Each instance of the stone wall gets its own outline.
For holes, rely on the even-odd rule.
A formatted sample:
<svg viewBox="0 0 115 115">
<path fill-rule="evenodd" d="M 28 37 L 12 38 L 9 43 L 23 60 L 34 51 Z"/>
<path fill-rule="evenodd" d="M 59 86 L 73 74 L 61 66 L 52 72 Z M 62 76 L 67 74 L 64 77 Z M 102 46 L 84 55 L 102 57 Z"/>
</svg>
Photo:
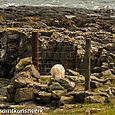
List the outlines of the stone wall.
<svg viewBox="0 0 115 115">
<path fill-rule="evenodd" d="M 0 33 L 1 48 L 0 46 L 1 51 L 0 54 L 1 54 L 0 65 L 1 69 L 0 74 L 0 76 L 4 76 L 8 77 L 13 74 L 14 68 L 14 67 L 17 63 L 19 59 L 26 56 L 30 56 L 31 54 L 30 52 L 32 51 L 27 49 L 28 48 L 27 44 L 30 45 L 27 43 L 25 42 L 28 41 L 26 38 L 28 37 L 22 33 L 12 29 L 13 30 L 2 30 Z M 26 47 L 24 47 L 25 45 L 26 43 Z M 26 39 L 26 41 L 24 40 Z"/>
<path fill-rule="evenodd" d="M 37 31 L 41 34 L 39 38 L 41 45 L 39 48 L 40 49 L 39 54 L 40 55 L 39 60 L 40 73 L 43 74 L 49 74 L 50 68 L 55 64 L 61 64 L 67 69 L 71 69 L 76 70 L 82 73 L 84 70 L 83 62 L 85 50 L 85 38 L 82 36 L 86 36 L 83 34 L 80 38 L 76 38 L 80 33 L 76 32 L 66 31 L 65 29 L 61 29 L 57 30 L 51 28 L 50 30 L 45 30 L 38 29 Z M 8 30 L 5 30 L 0 33 L 1 39 L 4 46 L 3 48 L 2 47 L 0 48 L 4 50 L 0 53 L 3 54 L 1 58 L 0 65 L 1 71 L 0 75 L 3 76 L 9 76 L 9 74 L 13 74 L 14 68 L 14 67 L 18 62 L 20 59 L 25 57 L 32 56 L 31 40 L 32 40 L 31 34 L 33 30 L 29 29 L 25 30 L 25 29 L 12 29 Z M 114 73 L 114 63 L 115 57 L 113 52 L 115 47 L 114 42 L 114 36 L 112 37 L 110 33 L 104 32 L 103 33 L 95 34 L 101 37 L 110 37 L 112 38 L 108 40 L 104 38 L 101 39 L 102 43 L 99 42 L 93 38 L 91 38 L 92 42 L 91 53 L 91 72 L 94 73 L 99 73 L 103 71 L 104 68 L 104 70 L 111 69 L 112 73 Z M 106 45 L 103 41 L 107 41 Z M 90 34 L 92 33 L 86 33 L 90 35 Z M 103 44 L 102 45 L 102 46 L 99 45 Z"/>
</svg>

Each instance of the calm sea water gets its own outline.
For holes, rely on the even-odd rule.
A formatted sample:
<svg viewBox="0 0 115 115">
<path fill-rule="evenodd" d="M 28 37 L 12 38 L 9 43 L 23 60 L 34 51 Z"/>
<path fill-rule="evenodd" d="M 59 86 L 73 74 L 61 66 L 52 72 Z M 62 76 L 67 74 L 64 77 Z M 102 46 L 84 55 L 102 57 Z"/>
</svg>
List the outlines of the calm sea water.
<svg viewBox="0 0 115 115">
<path fill-rule="evenodd" d="M 115 0 L 0 0 L 0 7 L 6 7 L 12 5 L 18 6 L 21 5 L 25 5 L 40 6 L 60 6 L 73 7 L 80 8 L 95 9 L 104 8 L 109 7 L 107 8 L 115 9 Z"/>
</svg>

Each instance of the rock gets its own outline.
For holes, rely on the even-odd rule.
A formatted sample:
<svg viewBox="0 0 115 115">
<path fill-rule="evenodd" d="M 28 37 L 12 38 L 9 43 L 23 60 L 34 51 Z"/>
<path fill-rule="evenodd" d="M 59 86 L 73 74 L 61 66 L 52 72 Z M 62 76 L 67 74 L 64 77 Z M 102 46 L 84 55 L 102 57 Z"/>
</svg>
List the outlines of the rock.
<svg viewBox="0 0 115 115">
<path fill-rule="evenodd" d="M 111 90 L 112 94 L 115 95 L 115 87 L 112 87 Z"/>
<path fill-rule="evenodd" d="M 6 102 L 7 98 L 7 96 L 1 95 L 0 96 L 0 103 Z M 7 94 L 9 93 L 4 93 Z"/>
<path fill-rule="evenodd" d="M 109 67 L 108 63 L 104 63 L 106 62 L 102 63 L 101 70 L 104 71 L 102 70 L 107 70 Z"/>
<path fill-rule="evenodd" d="M 30 72 L 32 77 L 36 78 L 38 80 L 40 77 L 40 73 L 39 72 L 33 64 L 29 65 L 28 65 L 22 70 L 25 71 L 29 71 Z"/>
<path fill-rule="evenodd" d="M 53 31 L 50 31 L 40 30 L 41 36 L 46 36 L 51 37 L 51 36 L 53 33 Z"/>
<path fill-rule="evenodd" d="M 86 80 L 85 79 L 82 75 L 76 76 L 72 76 L 66 75 L 66 79 L 67 78 L 71 81 L 75 82 L 76 83 L 82 83 Z"/>
<path fill-rule="evenodd" d="M 112 95 L 112 94 L 111 90 L 110 93 L 106 94 L 108 93 L 102 92 L 98 93 L 97 95 L 110 99 Z"/>
<path fill-rule="evenodd" d="M 71 75 L 79 76 L 81 75 L 77 72 L 70 69 L 67 69 L 68 74 Z"/>
<path fill-rule="evenodd" d="M 85 98 L 85 102 L 88 103 L 104 103 L 105 101 L 105 97 L 99 96 L 89 96 Z"/>
<path fill-rule="evenodd" d="M 77 91 L 79 92 L 75 91 L 71 91 L 73 92 L 69 92 L 68 95 L 72 95 L 74 98 L 74 102 L 81 103 L 85 102 L 84 101 L 85 96 L 85 92 L 83 91 Z"/>
<path fill-rule="evenodd" d="M 25 87 L 29 84 L 32 84 L 33 82 L 32 78 L 29 71 L 25 72 L 21 72 L 17 74 L 16 74 L 14 78 L 12 78 L 11 82 L 12 82 L 15 88 L 20 88 Z"/>
<path fill-rule="evenodd" d="M 54 82 L 49 86 L 51 91 L 56 90 L 64 90 L 64 87 L 62 86 L 57 82 Z"/>
<path fill-rule="evenodd" d="M 90 81 L 90 87 L 93 88 L 98 88 L 102 86 L 103 86 L 103 84 L 96 81 Z"/>
<path fill-rule="evenodd" d="M 100 73 L 92 73 L 91 76 L 96 76 L 94 77 L 100 78 L 101 77 Z"/>
<path fill-rule="evenodd" d="M 61 86 L 62 86 L 69 91 L 71 91 L 75 88 L 76 84 L 73 82 L 67 79 L 61 79 L 57 80 L 58 84 L 59 82 Z"/>
<path fill-rule="evenodd" d="M 40 90 L 42 90 L 47 91 L 49 88 L 50 87 L 46 84 L 41 84 L 37 82 L 34 82 L 31 84 L 28 85 L 35 88 L 37 92 Z"/>
<path fill-rule="evenodd" d="M 85 114 L 90 115 L 91 114 L 95 114 L 103 110 L 104 109 L 96 108 L 89 108 L 91 109 L 87 109 L 85 112 Z"/>
<path fill-rule="evenodd" d="M 60 101 L 60 103 L 65 104 L 69 104 L 74 103 L 74 99 L 73 96 L 61 96 Z"/>
<path fill-rule="evenodd" d="M 107 71 L 102 71 L 103 78 L 104 77 L 109 77 L 113 76 L 113 75 L 110 70 L 105 70 Z"/>
<path fill-rule="evenodd" d="M 18 37 L 19 39 L 19 33 L 16 31 L 8 31 L 7 36 L 10 40 L 15 39 L 15 41 Z"/>
<path fill-rule="evenodd" d="M 16 72 L 23 70 L 25 66 L 26 66 L 32 63 L 32 57 L 25 57 L 27 58 L 20 59 L 16 66 Z"/>
<path fill-rule="evenodd" d="M 46 75 L 42 76 L 40 76 L 40 78 L 39 83 L 44 84 L 49 84 L 51 82 L 52 78 L 52 76 Z"/>
<path fill-rule="evenodd" d="M 67 90 L 56 90 L 52 91 L 52 97 L 55 99 L 60 99 L 60 97 L 67 94 Z"/>
<path fill-rule="evenodd" d="M 38 97 L 42 100 L 41 101 L 46 103 L 50 103 L 51 99 L 51 93 L 45 92 L 46 91 L 41 91 L 38 93 Z"/>
<path fill-rule="evenodd" d="M 0 104 L 0 109 L 8 109 L 9 107 L 9 105 L 7 104 Z"/>
<path fill-rule="evenodd" d="M 33 87 L 37 90 L 35 92 L 38 94 L 39 91 L 49 91 L 49 87 L 48 84 L 43 84 L 36 82 L 32 82 L 34 83 L 29 85 L 29 86 Z"/>
<path fill-rule="evenodd" d="M 109 43 L 105 45 L 105 49 L 109 51 L 114 51 L 115 49 L 115 44 L 111 43 Z"/>
<path fill-rule="evenodd" d="M 100 73 L 101 71 L 101 67 L 94 67 L 93 70 L 94 73 Z"/>
<path fill-rule="evenodd" d="M 11 102 L 14 101 L 15 90 L 13 85 L 8 85 L 7 90 L 6 97 L 7 95 L 7 101 Z"/>
<path fill-rule="evenodd" d="M 115 75 L 115 66 L 114 69 L 110 69 L 113 75 Z"/>
<path fill-rule="evenodd" d="M 35 100 L 34 91 L 35 90 L 31 87 L 27 87 L 25 88 L 20 88 L 16 89 L 16 94 L 15 92 L 14 100 L 15 102 L 19 102 L 28 101 Z"/>
</svg>

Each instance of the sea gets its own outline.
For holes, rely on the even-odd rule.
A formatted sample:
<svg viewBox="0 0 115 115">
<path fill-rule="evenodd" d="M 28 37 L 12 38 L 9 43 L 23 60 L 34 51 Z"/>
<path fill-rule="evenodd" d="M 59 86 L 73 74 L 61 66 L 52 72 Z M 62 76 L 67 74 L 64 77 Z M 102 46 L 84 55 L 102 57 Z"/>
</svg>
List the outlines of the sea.
<svg viewBox="0 0 115 115">
<path fill-rule="evenodd" d="M 94 9 L 100 9 L 104 8 L 115 9 L 115 0 L 0 0 L 0 8 L 4 8 L 10 6 L 20 6 L 24 5 L 35 6 L 49 6 L 62 7 L 66 7 L 79 8 Z"/>
</svg>

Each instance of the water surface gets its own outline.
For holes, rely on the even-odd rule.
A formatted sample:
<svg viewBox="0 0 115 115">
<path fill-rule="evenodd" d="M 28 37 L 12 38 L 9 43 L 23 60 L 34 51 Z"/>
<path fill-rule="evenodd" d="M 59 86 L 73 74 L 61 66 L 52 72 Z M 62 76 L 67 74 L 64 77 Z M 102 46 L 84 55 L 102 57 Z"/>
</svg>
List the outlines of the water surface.
<svg viewBox="0 0 115 115">
<path fill-rule="evenodd" d="M 6 7 L 12 5 L 18 6 L 20 5 L 24 5 L 39 6 L 58 6 L 71 7 L 80 8 L 95 9 L 104 8 L 108 8 L 115 9 L 115 0 L 0 0 L 0 7 Z"/>
</svg>

